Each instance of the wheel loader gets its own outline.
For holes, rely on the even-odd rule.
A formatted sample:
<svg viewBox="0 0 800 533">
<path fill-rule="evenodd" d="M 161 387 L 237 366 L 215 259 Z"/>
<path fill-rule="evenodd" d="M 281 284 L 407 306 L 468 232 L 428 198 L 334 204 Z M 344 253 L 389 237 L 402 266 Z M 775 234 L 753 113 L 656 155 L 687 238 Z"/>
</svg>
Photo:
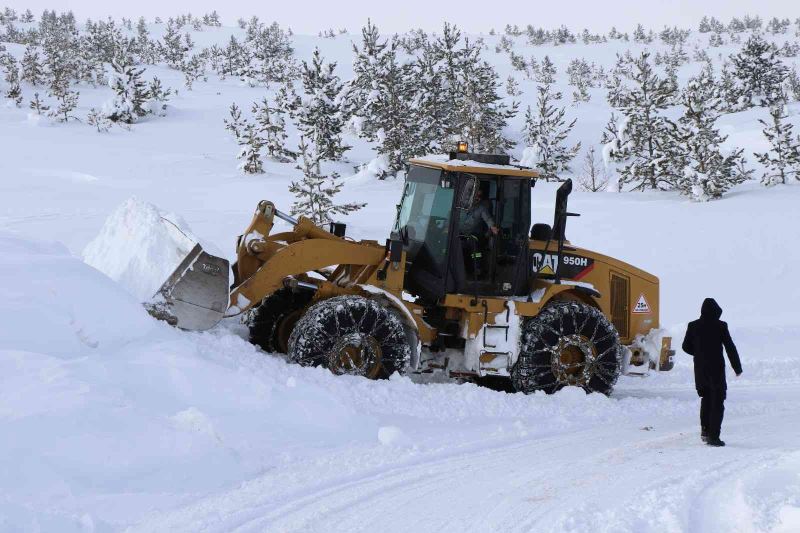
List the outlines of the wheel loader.
<svg viewBox="0 0 800 533">
<path fill-rule="evenodd" d="M 386 241 L 348 239 L 343 223 L 318 228 L 309 218 L 288 216 L 267 200 L 260 202 L 246 231 L 238 239 L 231 287 L 228 261 L 205 253 L 198 245 L 161 288 L 150 312 L 182 329 L 207 330 L 224 317 L 243 315 L 250 329 L 250 340 L 270 352 L 283 354 L 294 363 L 326 367 L 335 374 L 352 374 L 378 380 L 396 372 L 414 374 L 442 373 L 449 378 L 479 382 L 490 380 L 522 393 L 553 392 L 565 386 L 579 386 L 589 392 L 610 393 L 620 373 L 644 375 L 651 370 L 667 371 L 674 365 L 670 338 L 657 336 L 659 324 L 659 280 L 654 276 L 625 262 L 573 245 L 565 236 L 567 219 L 578 215 L 567 210 L 572 181 L 566 180 L 557 191 L 552 225 L 531 218 L 531 196 L 540 175 L 535 170 L 512 164 L 509 156 L 472 153 L 462 143 L 450 154 L 410 160 L 392 232 Z M 273 233 L 276 218 L 291 224 L 291 230 Z"/>
</svg>

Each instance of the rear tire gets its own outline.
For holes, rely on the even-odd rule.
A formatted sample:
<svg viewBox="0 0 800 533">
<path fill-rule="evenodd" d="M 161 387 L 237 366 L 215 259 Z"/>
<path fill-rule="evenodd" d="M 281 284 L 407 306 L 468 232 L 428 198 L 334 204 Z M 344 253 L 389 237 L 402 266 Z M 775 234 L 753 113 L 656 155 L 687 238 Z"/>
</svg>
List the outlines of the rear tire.
<svg viewBox="0 0 800 533">
<path fill-rule="evenodd" d="M 512 372 L 512 382 L 515 390 L 528 394 L 539 390 L 552 393 L 566 386 L 579 386 L 588 392 L 599 392 L 609 395 L 620 374 L 622 349 L 617 331 L 605 316 L 598 309 L 582 303 L 570 301 L 548 305 L 541 313 L 525 322 L 520 335 L 520 353 Z"/>
<path fill-rule="evenodd" d="M 251 343 L 261 347 L 264 351 L 272 353 L 287 353 L 289 337 L 304 308 L 309 304 L 313 295 L 312 291 L 293 292 L 288 289 L 280 289 L 267 297 L 255 308 L 249 314 L 246 322 L 249 327 L 249 339 Z"/>
<path fill-rule="evenodd" d="M 358 375 L 373 379 L 387 378 L 395 372 L 404 372 L 410 361 L 412 353 L 408 332 L 402 321 L 393 310 L 372 299 L 359 296 L 339 296 L 314 304 L 297 323 L 289 340 L 289 360 L 305 366 L 324 366 L 336 374 Z"/>
</svg>

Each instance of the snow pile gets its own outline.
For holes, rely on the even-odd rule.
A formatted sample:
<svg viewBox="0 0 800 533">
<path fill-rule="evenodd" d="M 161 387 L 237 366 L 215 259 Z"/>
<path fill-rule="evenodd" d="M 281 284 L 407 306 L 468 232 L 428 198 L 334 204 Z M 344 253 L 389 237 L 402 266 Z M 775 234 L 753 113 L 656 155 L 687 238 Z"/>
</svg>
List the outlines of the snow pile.
<svg viewBox="0 0 800 533">
<path fill-rule="evenodd" d="M 97 237 L 88 244 L 82 253 L 85 262 L 117 281 L 140 301 L 146 301 L 150 299 L 195 245 L 197 241 L 192 235 L 187 225 L 180 217 L 160 211 L 156 206 L 132 197 L 119 206 L 108 218 Z"/>
<path fill-rule="evenodd" d="M 77 354 L 117 345 L 137 335 L 147 334 L 153 323 L 139 304 L 116 284 L 71 255 L 63 245 L 20 238 L 12 234 L 0 232 L 0 279 L 5 280 L 0 287 L 0 349 L 35 351 L 58 355 Z"/>
</svg>

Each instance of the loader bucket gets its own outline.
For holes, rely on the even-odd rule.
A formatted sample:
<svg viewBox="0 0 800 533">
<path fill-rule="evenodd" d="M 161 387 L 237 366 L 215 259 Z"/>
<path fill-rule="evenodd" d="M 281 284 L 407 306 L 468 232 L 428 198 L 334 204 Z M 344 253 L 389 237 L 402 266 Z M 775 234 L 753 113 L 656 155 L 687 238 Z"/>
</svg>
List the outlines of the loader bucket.
<svg viewBox="0 0 800 533">
<path fill-rule="evenodd" d="M 229 301 L 229 264 L 227 260 L 206 253 L 200 244 L 196 244 L 155 295 L 152 303 L 146 305 L 149 313 L 159 319 L 185 330 L 201 331 L 209 329 L 219 322 L 227 309 Z"/>
</svg>

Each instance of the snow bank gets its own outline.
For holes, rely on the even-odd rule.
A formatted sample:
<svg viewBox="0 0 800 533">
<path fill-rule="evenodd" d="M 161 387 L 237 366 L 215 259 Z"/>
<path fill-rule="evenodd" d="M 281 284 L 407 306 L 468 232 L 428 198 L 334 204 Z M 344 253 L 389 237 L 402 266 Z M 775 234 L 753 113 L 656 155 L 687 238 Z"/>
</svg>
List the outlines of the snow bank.
<svg viewBox="0 0 800 533">
<path fill-rule="evenodd" d="M 0 233 L 0 279 L 5 280 L 0 286 L 0 348 L 42 352 L 62 356 L 106 348 L 147 332 L 153 324 L 139 303 L 112 281 L 70 254 L 63 245 L 21 238 L 9 233 Z"/>
<path fill-rule="evenodd" d="M 118 282 L 140 301 L 147 301 L 156 293 L 163 283 L 191 250 L 197 241 L 184 221 L 175 215 L 164 213 L 155 206 L 133 197 L 124 202 L 109 216 L 97 237 L 88 244 L 83 252 L 84 261 Z"/>
</svg>

